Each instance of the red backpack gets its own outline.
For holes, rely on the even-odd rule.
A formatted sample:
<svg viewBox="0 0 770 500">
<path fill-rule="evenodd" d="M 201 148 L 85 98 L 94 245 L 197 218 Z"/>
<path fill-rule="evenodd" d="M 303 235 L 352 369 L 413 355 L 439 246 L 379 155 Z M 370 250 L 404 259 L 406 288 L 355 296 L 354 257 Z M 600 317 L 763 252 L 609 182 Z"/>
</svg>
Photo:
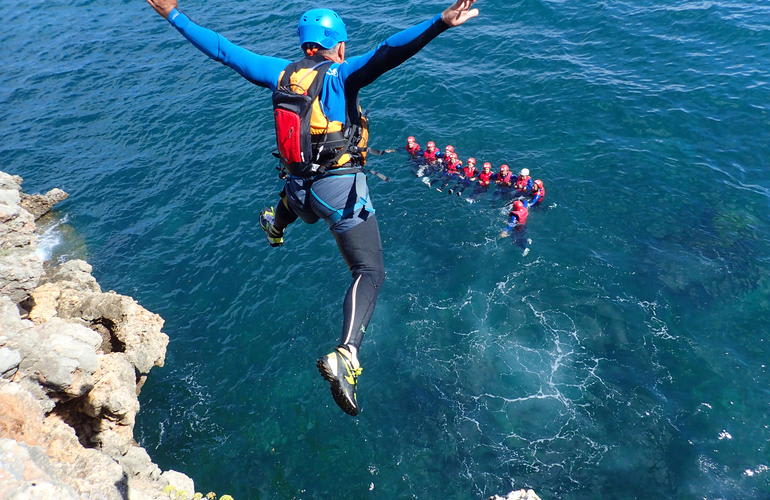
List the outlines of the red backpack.
<svg viewBox="0 0 770 500">
<path fill-rule="evenodd" d="M 310 131 L 311 114 L 313 101 L 319 96 L 324 82 L 324 77 L 330 66 L 331 61 L 323 61 L 310 68 L 311 72 L 297 84 L 291 84 L 291 76 L 299 69 L 307 65 L 307 60 L 287 65 L 277 89 L 272 96 L 274 112 L 276 139 L 280 161 L 290 174 L 301 177 L 308 177 L 325 172 L 325 166 L 318 164 L 313 149 Z M 305 89 L 301 86 L 314 69 L 318 69 L 316 75 Z"/>
</svg>

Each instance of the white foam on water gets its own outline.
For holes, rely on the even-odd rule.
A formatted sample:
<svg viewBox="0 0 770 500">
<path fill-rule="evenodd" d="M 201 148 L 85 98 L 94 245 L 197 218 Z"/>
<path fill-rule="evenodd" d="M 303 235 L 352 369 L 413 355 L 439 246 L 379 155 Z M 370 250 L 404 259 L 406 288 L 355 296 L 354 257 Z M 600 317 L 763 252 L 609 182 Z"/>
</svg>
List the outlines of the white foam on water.
<svg viewBox="0 0 770 500">
<path fill-rule="evenodd" d="M 63 237 L 60 228 L 62 225 L 68 222 L 68 215 L 65 214 L 62 218 L 58 220 L 45 229 L 42 234 L 38 236 L 38 240 L 36 253 L 44 263 L 50 260 L 56 247 L 62 243 Z"/>
</svg>

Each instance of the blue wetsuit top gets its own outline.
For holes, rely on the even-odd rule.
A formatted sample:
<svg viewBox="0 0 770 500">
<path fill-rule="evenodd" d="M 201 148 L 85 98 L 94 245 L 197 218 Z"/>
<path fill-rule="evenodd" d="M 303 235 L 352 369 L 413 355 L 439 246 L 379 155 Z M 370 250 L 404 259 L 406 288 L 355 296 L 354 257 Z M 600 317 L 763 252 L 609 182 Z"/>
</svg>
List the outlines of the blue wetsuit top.
<svg viewBox="0 0 770 500">
<path fill-rule="evenodd" d="M 358 90 L 370 84 L 387 71 L 396 67 L 411 57 L 433 39 L 450 27 L 441 20 L 441 14 L 392 36 L 372 50 L 360 56 L 352 57 L 341 63 L 332 63 L 326 74 L 320 98 L 323 113 L 331 121 L 346 122 L 346 105 L 357 106 Z M 280 74 L 291 61 L 280 58 L 259 55 L 234 44 L 216 32 L 198 25 L 177 9 L 172 9 L 167 20 L 196 47 L 211 58 L 230 67 L 252 83 L 276 91 Z"/>
<path fill-rule="evenodd" d="M 518 226 L 519 224 L 519 220 L 517 215 L 511 214 L 509 217 L 506 227 L 507 230 L 511 230 Z"/>
<path fill-rule="evenodd" d="M 523 201 L 524 206 L 528 208 L 530 208 L 534 206 L 540 202 L 543 198 L 541 194 L 537 194 L 529 201 Z"/>
</svg>

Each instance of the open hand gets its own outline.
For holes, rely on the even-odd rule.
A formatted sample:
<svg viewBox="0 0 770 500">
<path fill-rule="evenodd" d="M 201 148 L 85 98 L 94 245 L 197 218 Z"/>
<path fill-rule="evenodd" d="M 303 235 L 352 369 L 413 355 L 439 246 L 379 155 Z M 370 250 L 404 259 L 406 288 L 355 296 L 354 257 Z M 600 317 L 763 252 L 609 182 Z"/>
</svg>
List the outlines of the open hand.
<svg viewBox="0 0 770 500">
<path fill-rule="evenodd" d="M 178 0 L 146 0 L 149 5 L 160 15 L 165 18 L 167 18 L 170 12 L 174 9 L 178 7 Z"/>
<path fill-rule="evenodd" d="M 451 27 L 458 26 L 464 23 L 468 20 L 479 15 L 479 10 L 475 8 L 471 9 L 476 0 L 458 0 L 453 4 L 442 12 L 442 20 Z"/>
</svg>

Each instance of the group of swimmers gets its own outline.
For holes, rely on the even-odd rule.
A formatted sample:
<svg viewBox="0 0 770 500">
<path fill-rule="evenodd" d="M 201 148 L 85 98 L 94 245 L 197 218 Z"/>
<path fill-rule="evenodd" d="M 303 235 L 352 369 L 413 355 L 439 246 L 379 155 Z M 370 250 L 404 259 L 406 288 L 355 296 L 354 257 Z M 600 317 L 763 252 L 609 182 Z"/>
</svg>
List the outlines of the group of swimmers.
<svg viewBox="0 0 770 500">
<path fill-rule="evenodd" d="M 433 141 L 428 141 L 424 150 L 413 136 L 408 136 L 405 148 L 412 159 L 418 162 L 418 168 L 416 173 L 417 177 L 432 176 L 442 184 L 435 189 L 442 191 L 451 185 L 447 192 L 460 196 L 470 185 L 475 185 L 471 199 L 488 190 L 493 183 L 501 196 L 507 196 L 512 202 L 505 203 L 509 210 L 507 224 L 500 234 L 501 237 L 507 237 L 516 231 L 519 237 L 513 239 L 528 253 L 528 248 L 523 245 L 523 241 L 530 242 L 523 234 L 530 208 L 542 203 L 545 196 L 545 189 L 543 181 L 539 179 L 533 180 L 527 168 L 522 168 L 516 177 L 507 164 L 502 164 L 497 172 L 493 172 L 491 162 L 483 162 L 481 171 L 477 169 L 477 160 L 470 156 L 464 164 L 452 145 L 447 145 L 442 152 Z"/>
</svg>

